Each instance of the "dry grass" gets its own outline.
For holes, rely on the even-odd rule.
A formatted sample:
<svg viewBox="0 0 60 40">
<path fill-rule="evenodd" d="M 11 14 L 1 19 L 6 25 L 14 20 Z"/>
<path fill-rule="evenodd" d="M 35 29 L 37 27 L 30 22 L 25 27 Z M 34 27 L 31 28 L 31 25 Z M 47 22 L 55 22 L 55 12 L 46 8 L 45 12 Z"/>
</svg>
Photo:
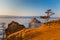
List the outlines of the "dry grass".
<svg viewBox="0 0 60 40">
<path fill-rule="evenodd" d="M 57 20 L 53 21 L 45 23 L 38 28 L 32 28 L 24 29 L 15 33 L 12 34 L 7 37 L 8 40 L 60 40 L 60 20 Z"/>
</svg>

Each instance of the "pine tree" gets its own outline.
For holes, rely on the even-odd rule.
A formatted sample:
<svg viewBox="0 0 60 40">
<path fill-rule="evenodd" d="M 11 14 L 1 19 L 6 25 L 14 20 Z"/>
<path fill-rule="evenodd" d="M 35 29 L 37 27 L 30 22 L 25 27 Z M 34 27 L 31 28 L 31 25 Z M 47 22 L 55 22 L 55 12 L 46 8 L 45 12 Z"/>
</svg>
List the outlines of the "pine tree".
<svg viewBox="0 0 60 40">
<path fill-rule="evenodd" d="M 45 12 L 47 15 L 46 21 L 49 21 L 50 17 L 56 13 L 53 13 L 51 9 L 49 9 Z"/>
</svg>

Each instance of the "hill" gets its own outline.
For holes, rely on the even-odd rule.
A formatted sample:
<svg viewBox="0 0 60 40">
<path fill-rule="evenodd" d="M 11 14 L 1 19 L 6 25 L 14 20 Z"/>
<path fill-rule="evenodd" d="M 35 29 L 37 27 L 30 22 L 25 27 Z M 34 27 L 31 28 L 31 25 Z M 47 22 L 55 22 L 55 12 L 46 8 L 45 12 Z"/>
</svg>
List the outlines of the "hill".
<svg viewBox="0 0 60 40">
<path fill-rule="evenodd" d="M 20 31 L 16 32 L 12 34 L 7 37 L 8 40 L 60 40 L 60 20 L 54 20 L 43 24 L 38 28 L 30 28 L 24 29 Z"/>
</svg>

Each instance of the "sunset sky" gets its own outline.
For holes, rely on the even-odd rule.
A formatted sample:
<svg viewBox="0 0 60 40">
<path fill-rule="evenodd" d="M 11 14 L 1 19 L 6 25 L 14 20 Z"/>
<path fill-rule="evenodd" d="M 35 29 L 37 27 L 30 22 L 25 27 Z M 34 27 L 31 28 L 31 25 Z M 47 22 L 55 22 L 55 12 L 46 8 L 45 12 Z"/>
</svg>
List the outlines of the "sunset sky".
<svg viewBox="0 0 60 40">
<path fill-rule="evenodd" d="M 48 9 L 52 9 L 52 11 L 56 14 L 53 16 L 60 17 L 60 0 L 0 0 L 0 15 L 8 15 L 21 16 L 38 16 L 45 15 L 45 11 Z"/>
</svg>

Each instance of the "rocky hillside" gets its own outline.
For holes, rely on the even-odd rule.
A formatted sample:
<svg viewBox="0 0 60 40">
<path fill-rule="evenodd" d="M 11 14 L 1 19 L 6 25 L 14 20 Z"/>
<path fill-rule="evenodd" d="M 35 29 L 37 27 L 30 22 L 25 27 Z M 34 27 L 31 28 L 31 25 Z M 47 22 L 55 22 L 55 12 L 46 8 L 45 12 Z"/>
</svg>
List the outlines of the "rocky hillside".
<svg viewBox="0 0 60 40">
<path fill-rule="evenodd" d="M 39 28 L 30 28 L 24 29 L 20 31 L 16 32 L 12 34 L 7 37 L 7 40 L 60 40 L 60 20 L 56 20 L 42 24 Z"/>
</svg>

